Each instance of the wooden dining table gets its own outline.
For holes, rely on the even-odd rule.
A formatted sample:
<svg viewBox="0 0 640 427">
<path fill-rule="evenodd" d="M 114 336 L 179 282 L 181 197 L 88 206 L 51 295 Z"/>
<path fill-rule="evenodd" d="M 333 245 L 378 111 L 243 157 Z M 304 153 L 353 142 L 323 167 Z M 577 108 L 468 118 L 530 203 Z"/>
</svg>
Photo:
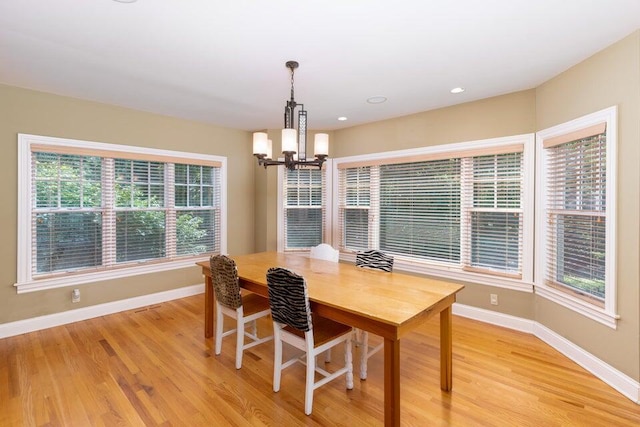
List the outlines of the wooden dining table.
<svg viewBox="0 0 640 427">
<path fill-rule="evenodd" d="M 440 351 L 441 389 L 449 392 L 452 388 L 452 305 L 455 301 L 456 295 L 464 286 L 457 283 L 396 272 L 389 273 L 359 268 L 349 263 L 337 263 L 321 260 L 311 259 L 304 255 L 278 252 L 264 252 L 230 257 L 236 261 L 241 288 L 267 297 L 266 271 L 272 267 L 285 267 L 304 277 L 307 283 L 312 310 L 317 314 L 378 335 L 384 338 L 384 416 L 385 426 L 400 426 L 400 340 L 417 327 L 435 315 L 440 313 Z M 214 297 L 209 261 L 198 262 L 205 279 L 205 338 L 213 337 Z"/>
</svg>

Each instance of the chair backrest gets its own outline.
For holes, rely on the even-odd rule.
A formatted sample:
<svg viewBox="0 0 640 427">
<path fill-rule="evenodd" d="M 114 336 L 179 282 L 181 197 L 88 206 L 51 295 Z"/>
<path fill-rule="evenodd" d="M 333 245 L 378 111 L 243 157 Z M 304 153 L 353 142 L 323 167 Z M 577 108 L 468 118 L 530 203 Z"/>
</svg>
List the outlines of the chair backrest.
<svg viewBox="0 0 640 427">
<path fill-rule="evenodd" d="M 369 251 L 359 252 L 356 255 L 356 266 L 358 267 L 375 269 L 387 272 L 391 272 L 393 268 L 394 258 L 391 256 L 387 255 L 380 251 L 374 250 L 367 250 Z"/>
<path fill-rule="evenodd" d="M 310 253 L 310 258 L 315 259 L 328 260 L 326 261 L 339 262 L 339 250 L 335 249 L 330 245 L 325 243 L 323 243 L 311 248 Z"/>
<path fill-rule="evenodd" d="M 269 268 L 266 276 L 268 287 L 268 293 L 272 317 L 274 321 L 287 325 L 304 332 L 311 330 L 312 326 L 311 313 L 306 282 L 303 277 L 294 273 L 287 269 L 279 267 Z"/>
<path fill-rule="evenodd" d="M 224 255 L 215 255 L 210 258 L 210 262 L 211 276 L 216 300 L 221 304 L 232 309 L 236 309 L 242 306 L 242 302 L 236 264 L 234 260 Z"/>
</svg>

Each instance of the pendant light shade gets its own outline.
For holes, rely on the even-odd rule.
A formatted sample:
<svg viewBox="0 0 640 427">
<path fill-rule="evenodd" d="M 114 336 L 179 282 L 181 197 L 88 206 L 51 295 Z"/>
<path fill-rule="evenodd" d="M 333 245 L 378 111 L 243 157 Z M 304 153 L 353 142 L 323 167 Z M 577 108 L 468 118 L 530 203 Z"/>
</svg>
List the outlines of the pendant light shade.
<svg viewBox="0 0 640 427">
<path fill-rule="evenodd" d="M 314 144 L 314 156 L 328 156 L 328 142 L 329 138 L 328 134 L 324 133 L 319 133 L 315 135 Z"/>
<path fill-rule="evenodd" d="M 268 140 L 267 133 L 261 132 L 257 132 L 253 134 L 253 155 L 267 155 L 267 150 Z"/>
<path fill-rule="evenodd" d="M 297 140 L 297 133 L 296 129 L 282 129 L 282 153 L 298 153 Z"/>
</svg>

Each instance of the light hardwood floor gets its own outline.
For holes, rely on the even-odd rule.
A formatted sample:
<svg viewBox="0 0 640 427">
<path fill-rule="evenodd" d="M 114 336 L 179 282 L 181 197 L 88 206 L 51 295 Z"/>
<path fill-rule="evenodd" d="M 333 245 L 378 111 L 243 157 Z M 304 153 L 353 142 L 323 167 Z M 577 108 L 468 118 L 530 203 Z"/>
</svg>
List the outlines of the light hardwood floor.
<svg viewBox="0 0 640 427">
<path fill-rule="evenodd" d="M 273 343 L 269 342 L 245 352 L 243 368 L 237 371 L 234 366 L 235 338 L 224 339 L 222 355 L 215 357 L 213 340 L 203 337 L 204 297 L 200 295 L 0 340 L 0 426 L 155 426 L 243 426 L 247 425 L 296 426 L 360 426 L 383 425 L 382 353 L 369 360 L 369 375 L 366 381 L 356 380 L 354 389 L 346 392 L 342 377 L 316 390 L 312 416 L 304 416 L 304 367 L 300 365 L 284 370 L 281 392 L 272 392 Z M 401 398 L 402 426 L 640 426 L 640 407 L 629 400 L 536 338 L 529 335 L 455 316 L 453 320 L 453 392 L 447 393 L 440 391 L 438 316 L 401 341 Z M 262 322 L 261 329 L 270 328 L 270 322 Z M 337 365 L 339 356 L 335 350 L 333 356 Z"/>
</svg>

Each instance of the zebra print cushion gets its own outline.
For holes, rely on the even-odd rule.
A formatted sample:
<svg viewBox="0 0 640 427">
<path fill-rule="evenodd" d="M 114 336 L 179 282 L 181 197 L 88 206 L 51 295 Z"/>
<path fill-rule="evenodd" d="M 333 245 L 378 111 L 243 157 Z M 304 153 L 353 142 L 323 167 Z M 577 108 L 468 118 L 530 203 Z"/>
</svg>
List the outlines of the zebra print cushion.
<svg viewBox="0 0 640 427">
<path fill-rule="evenodd" d="M 291 326 L 291 327 L 304 332 L 311 330 L 312 326 L 311 313 L 306 282 L 303 277 L 281 267 L 275 267 L 269 269 L 266 276 L 268 287 L 268 293 L 272 316 L 274 321 Z"/>
<path fill-rule="evenodd" d="M 223 305 L 232 309 L 236 309 L 242 306 L 239 283 L 235 261 L 224 255 L 217 255 L 210 258 L 210 265 L 212 281 L 216 299 Z"/>
<path fill-rule="evenodd" d="M 376 269 L 381 270 L 387 272 L 391 272 L 393 268 L 394 258 L 391 256 L 387 255 L 380 251 L 374 250 L 368 250 L 370 251 L 358 252 L 356 255 L 356 266 L 358 267 Z"/>
</svg>

